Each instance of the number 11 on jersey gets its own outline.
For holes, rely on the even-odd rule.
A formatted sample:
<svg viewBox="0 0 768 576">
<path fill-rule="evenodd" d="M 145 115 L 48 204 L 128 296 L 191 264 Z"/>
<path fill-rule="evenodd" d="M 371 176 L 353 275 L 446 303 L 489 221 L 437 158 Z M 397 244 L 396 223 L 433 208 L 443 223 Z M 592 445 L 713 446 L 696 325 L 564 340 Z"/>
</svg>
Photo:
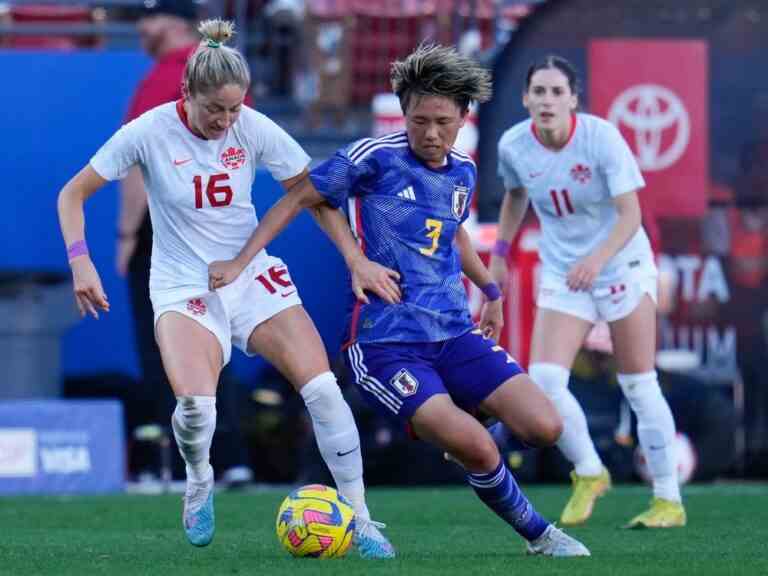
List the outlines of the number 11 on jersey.
<svg viewBox="0 0 768 576">
<path fill-rule="evenodd" d="M 558 217 L 564 217 L 565 213 L 574 214 L 575 212 L 569 196 L 569 193 L 567 189 L 563 189 L 559 191 L 552 189 L 550 191 L 550 195 L 554 205 L 556 213 Z"/>
</svg>

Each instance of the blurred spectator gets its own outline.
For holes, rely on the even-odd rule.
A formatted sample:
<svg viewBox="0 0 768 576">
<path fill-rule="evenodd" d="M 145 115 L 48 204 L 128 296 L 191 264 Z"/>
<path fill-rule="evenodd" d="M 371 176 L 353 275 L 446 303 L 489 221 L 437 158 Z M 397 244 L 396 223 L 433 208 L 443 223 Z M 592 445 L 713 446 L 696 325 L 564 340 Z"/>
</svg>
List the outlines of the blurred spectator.
<svg viewBox="0 0 768 576">
<path fill-rule="evenodd" d="M 332 17 L 317 16 L 310 13 L 306 27 L 307 33 L 308 64 L 303 82 L 304 100 L 309 101 L 309 125 L 313 130 L 321 127 L 327 115 L 331 115 L 335 129 L 346 129 L 348 108 L 350 104 L 350 85 L 352 76 L 348 53 L 349 34 L 351 25 L 346 16 Z"/>
<path fill-rule="evenodd" d="M 147 408 L 146 423 L 167 422 L 177 403 L 167 382 L 154 334 L 154 316 L 149 294 L 149 277 L 152 243 L 152 229 L 142 175 L 138 168 L 133 168 L 121 183 L 121 204 L 118 222 L 116 260 L 118 273 L 128 278 L 142 377 L 138 394 Z M 182 98 L 181 86 L 186 61 L 200 41 L 195 29 L 197 3 L 190 0 L 155 0 L 146 3 L 137 24 L 143 48 L 154 61 L 154 65 L 141 82 L 132 99 L 126 121 L 130 121 L 157 105 Z M 218 422 L 212 450 L 214 467 L 224 482 L 235 484 L 250 482 L 253 471 L 246 465 L 247 453 L 240 434 L 236 413 L 236 384 L 229 368 L 224 368 L 218 390 Z M 184 478 L 184 465 L 174 446 L 173 453 L 173 469 L 175 477 Z M 130 467 L 137 471 L 149 464 L 141 461 L 141 455 L 135 455 Z"/>
<path fill-rule="evenodd" d="M 272 81 L 274 93 L 281 96 L 291 96 L 293 91 L 293 76 L 297 68 L 303 32 L 305 8 L 303 0 L 269 0 L 264 9 L 268 31 L 268 49 L 275 68 Z"/>
</svg>

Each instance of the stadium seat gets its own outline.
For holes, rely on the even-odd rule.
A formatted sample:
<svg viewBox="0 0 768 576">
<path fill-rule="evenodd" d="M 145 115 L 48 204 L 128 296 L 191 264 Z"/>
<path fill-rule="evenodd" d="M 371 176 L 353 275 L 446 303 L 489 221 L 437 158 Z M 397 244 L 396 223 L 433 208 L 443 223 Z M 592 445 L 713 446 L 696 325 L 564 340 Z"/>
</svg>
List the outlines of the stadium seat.
<svg viewBox="0 0 768 576">
<path fill-rule="evenodd" d="M 103 9 L 94 9 L 86 6 L 38 5 L 15 5 L 10 7 L 7 18 L 11 25 L 17 25 L 21 29 L 27 25 L 50 25 L 62 27 L 64 33 L 67 24 L 84 24 L 103 22 L 105 14 Z M 63 34 L 41 34 L 37 35 L 13 34 L 4 39 L 4 46 L 13 48 L 30 49 L 50 49 L 67 50 L 98 46 L 102 40 L 98 35 Z"/>
</svg>

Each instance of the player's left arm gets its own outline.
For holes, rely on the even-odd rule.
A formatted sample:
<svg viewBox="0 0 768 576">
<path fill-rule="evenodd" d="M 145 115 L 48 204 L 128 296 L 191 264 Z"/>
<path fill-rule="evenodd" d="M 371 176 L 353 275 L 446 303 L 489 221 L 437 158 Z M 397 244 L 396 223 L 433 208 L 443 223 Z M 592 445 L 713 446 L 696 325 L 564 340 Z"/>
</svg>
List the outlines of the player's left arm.
<svg viewBox="0 0 768 576">
<path fill-rule="evenodd" d="M 595 145 L 600 169 L 604 176 L 606 185 L 616 209 L 618 217 L 608 235 L 592 252 L 574 266 L 569 272 L 566 280 L 569 287 L 574 290 L 589 290 L 602 269 L 609 260 L 626 245 L 641 226 L 641 213 L 637 192 L 645 183 L 637 163 L 629 147 L 617 128 L 608 122 L 602 122 L 595 134 Z"/>
<path fill-rule="evenodd" d="M 569 272 L 567 278 L 567 284 L 573 291 L 589 290 L 602 269 L 609 260 L 624 247 L 639 229 L 641 222 L 640 206 L 636 190 L 612 197 L 618 217 L 606 239 L 601 243 L 588 255 L 574 266 Z"/>
<path fill-rule="evenodd" d="M 468 232 L 459 224 L 455 238 L 455 242 L 459 252 L 462 271 L 470 280 L 474 284 L 482 289 L 487 299 L 481 312 L 480 327 L 484 334 L 498 341 L 499 336 L 504 323 L 503 318 L 502 299 L 500 290 L 493 281 L 490 273 L 475 250 Z M 488 286 L 495 286 L 495 293 L 493 288 Z"/>
</svg>

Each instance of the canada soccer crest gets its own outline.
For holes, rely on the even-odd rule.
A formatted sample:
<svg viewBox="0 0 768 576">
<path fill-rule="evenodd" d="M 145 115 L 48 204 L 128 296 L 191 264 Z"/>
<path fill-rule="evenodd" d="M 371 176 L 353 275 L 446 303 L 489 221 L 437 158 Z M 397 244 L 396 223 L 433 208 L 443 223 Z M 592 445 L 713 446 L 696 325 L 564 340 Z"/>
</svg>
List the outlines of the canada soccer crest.
<svg viewBox="0 0 768 576">
<path fill-rule="evenodd" d="M 393 387 L 397 389 L 401 396 L 405 397 L 413 395 L 417 392 L 419 383 L 413 375 L 406 369 L 402 369 L 391 378 L 390 382 Z"/>
<path fill-rule="evenodd" d="M 246 159 L 245 151 L 241 148 L 229 147 L 221 154 L 221 161 L 226 168 L 233 169 L 238 169 L 245 163 Z"/>
<path fill-rule="evenodd" d="M 591 179 L 592 175 L 591 169 L 587 166 L 582 164 L 575 164 L 571 169 L 570 173 L 572 178 L 576 181 L 582 184 L 585 184 Z"/>
<path fill-rule="evenodd" d="M 201 316 L 205 314 L 207 310 L 207 306 L 203 300 L 199 298 L 190 299 L 187 304 L 187 308 L 193 315 L 197 316 Z"/>
<path fill-rule="evenodd" d="M 467 186 L 459 185 L 454 185 L 452 200 L 452 210 L 456 218 L 461 218 L 464 214 L 469 196 L 469 189 Z"/>
</svg>

